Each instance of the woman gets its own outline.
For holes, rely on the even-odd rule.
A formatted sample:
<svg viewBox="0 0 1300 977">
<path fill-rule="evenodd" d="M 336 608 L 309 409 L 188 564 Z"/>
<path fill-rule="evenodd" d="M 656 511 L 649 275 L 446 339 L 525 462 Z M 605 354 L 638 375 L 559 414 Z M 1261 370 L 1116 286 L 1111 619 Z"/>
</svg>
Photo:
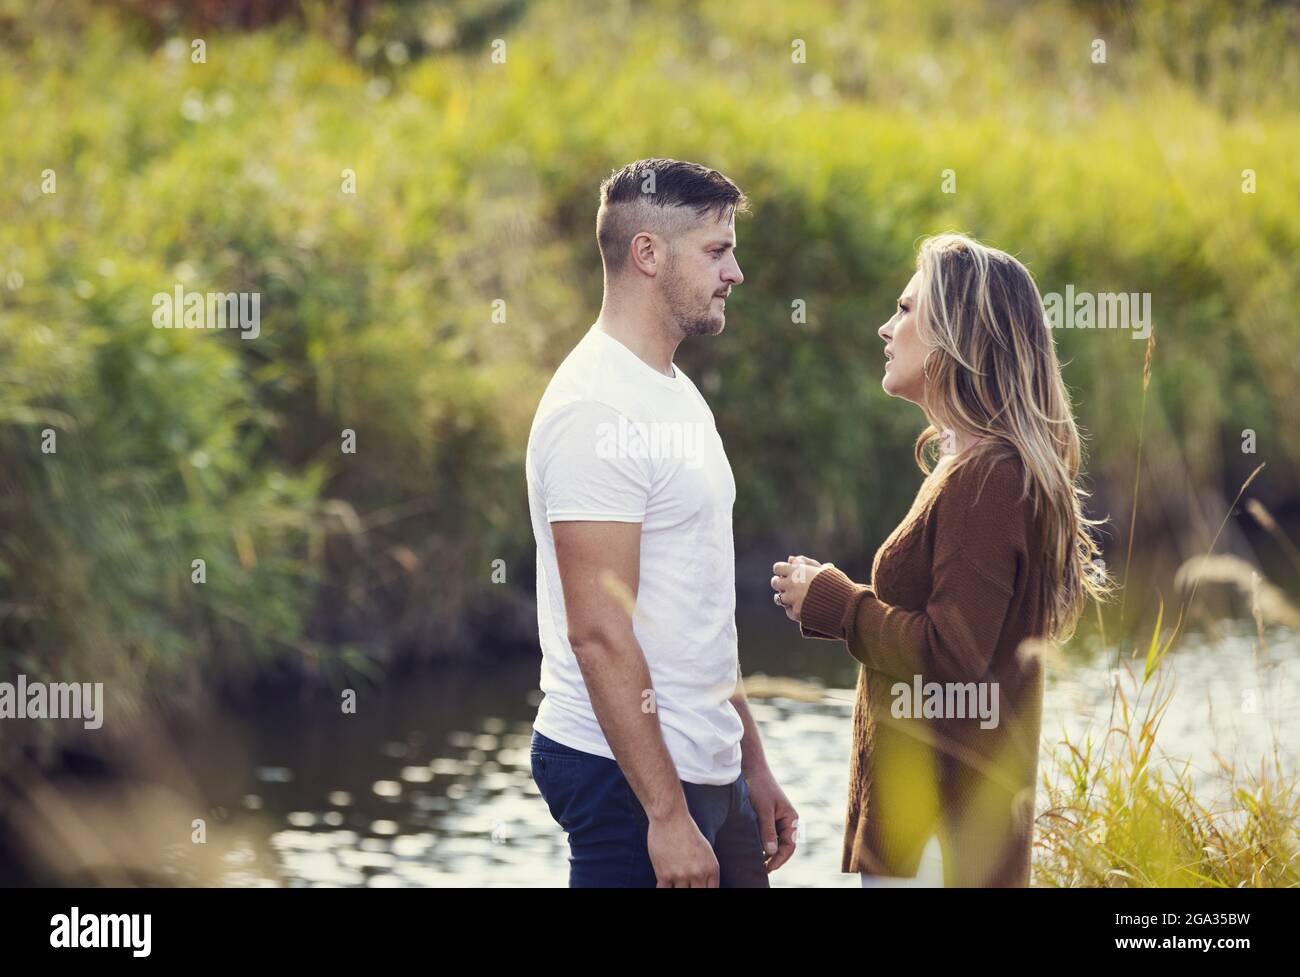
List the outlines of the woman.
<svg viewBox="0 0 1300 977">
<path fill-rule="evenodd" d="M 948 886 L 1026 886 L 1029 880 L 1034 798 L 1041 718 L 1042 672 L 1038 641 L 1068 637 L 1087 597 L 1102 598 L 1109 587 L 1082 510 L 1079 439 L 1038 289 L 1026 268 L 1013 257 L 961 235 L 946 234 L 923 241 L 914 274 L 890 319 L 878 331 L 885 343 L 884 391 L 920 406 L 930 423 L 916 442 L 915 457 L 926 477 L 908 514 L 876 553 L 869 585 L 857 584 L 832 565 L 797 556 L 774 565 L 774 598 L 807 637 L 840 639 L 861 663 L 854 714 L 854 741 L 842 869 L 862 873 L 864 885 L 916 874 L 924 844 L 937 832 Z M 940 455 L 932 471 L 926 455 Z"/>
</svg>

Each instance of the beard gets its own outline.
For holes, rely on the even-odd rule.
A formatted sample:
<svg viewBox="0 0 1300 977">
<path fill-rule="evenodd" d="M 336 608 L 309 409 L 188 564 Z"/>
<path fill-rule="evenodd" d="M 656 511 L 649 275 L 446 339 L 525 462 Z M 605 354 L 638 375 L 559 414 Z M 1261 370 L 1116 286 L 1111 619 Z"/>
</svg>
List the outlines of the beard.
<svg viewBox="0 0 1300 977">
<path fill-rule="evenodd" d="M 725 326 L 725 320 L 722 313 L 714 309 L 712 304 L 715 294 L 711 289 L 704 297 L 688 286 L 677 273 L 674 262 L 670 259 L 664 275 L 663 294 L 669 315 L 684 337 L 721 334 Z"/>
</svg>

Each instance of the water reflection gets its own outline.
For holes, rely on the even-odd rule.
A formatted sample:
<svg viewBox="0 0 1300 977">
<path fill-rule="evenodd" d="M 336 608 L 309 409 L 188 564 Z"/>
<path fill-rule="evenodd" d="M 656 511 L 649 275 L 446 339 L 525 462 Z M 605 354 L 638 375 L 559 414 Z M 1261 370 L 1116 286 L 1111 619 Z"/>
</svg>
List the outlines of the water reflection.
<svg viewBox="0 0 1300 977">
<path fill-rule="evenodd" d="M 362 697 L 358 716 L 328 717 L 318 705 L 276 706 L 261 721 L 255 716 L 250 785 L 221 800 L 231 811 L 218 830 L 230 843 L 222 871 L 208 882 L 227 885 L 360 886 L 559 886 L 567 881 L 567 846 L 530 779 L 529 744 L 536 699 L 537 664 L 519 662 L 490 671 L 451 668 Z M 777 886 L 857 886 L 857 878 L 839 873 L 855 663 L 831 643 L 806 643 L 779 633 L 766 642 L 752 635 L 745 645 L 749 669 L 781 670 L 821 689 L 818 701 L 778 698 L 752 700 L 770 762 L 802 817 L 801 850 L 772 879 Z M 1277 745 L 1285 770 L 1294 771 L 1300 750 L 1296 723 L 1285 721 L 1300 703 L 1300 658 L 1293 632 L 1271 633 L 1269 657 L 1256 661 L 1253 633 L 1242 631 L 1219 636 L 1212 645 L 1190 637 L 1172 659 L 1178 690 L 1159 739 L 1168 753 L 1190 760 L 1203 790 L 1214 790 L 1215 753 L 1255 765 Z M 1043 741 L 1045 762 L 1064 730 L 1077 737 L 1087 726 L 1100 731 L 1109 723 L 1112 658 L 1095 650 L 1088 660 L 1049 670 Z M 927 869 L 938 871 L 932 850 Z"/>
</svg>

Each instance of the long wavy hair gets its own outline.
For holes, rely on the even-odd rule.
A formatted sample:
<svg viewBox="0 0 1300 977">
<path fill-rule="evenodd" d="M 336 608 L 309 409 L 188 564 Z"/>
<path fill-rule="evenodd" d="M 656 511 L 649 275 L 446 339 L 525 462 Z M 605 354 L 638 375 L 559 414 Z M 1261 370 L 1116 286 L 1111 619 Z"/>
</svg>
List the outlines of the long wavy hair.
<svg viewBox="0 0 1300 977">
<path fill-rule="evenodd" d="M 1025 495 L 1032 498 L 1043 544 L 1042 602 L 1044 635 L 1060 641 L 1072 634 L 1087 599 L 1105 600 L 1113 588 L 1090 529 L 1105 522 L 1086 518 L 1083 503 L 1089 494 L 1080 486 L 1081 442 L 1038 287 L 1024 265 L 1012 256 L 963 235 L 949 233 L 924 239 L 918 251 L 917 268 L 921 275 L 918 306 L 919 332 L 929 348 L 924 361 L 926 412 L 931 423 L 918 437 L 914 451 L 918 464 L 928 476 L 933 469 L 929 462 L 949 430 L 978 443 L 958 461 L 961 466 L 982 457 L 1017 456 L 1023 465 Z"/>
</svg>

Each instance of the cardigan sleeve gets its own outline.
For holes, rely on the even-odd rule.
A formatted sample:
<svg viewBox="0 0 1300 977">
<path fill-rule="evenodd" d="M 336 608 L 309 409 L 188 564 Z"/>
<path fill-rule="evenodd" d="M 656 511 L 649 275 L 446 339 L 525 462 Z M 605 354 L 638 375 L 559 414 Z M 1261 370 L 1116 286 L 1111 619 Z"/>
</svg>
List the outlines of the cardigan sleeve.
<svg viewBox="0 0 1300 977">
<path fill-rule="evenodd" d="M 802 637 L 832 640 L 841 640 L 843 636 L 829 633 L 811 628 L 807 625 L 806 618 L 800 621 L 800 629 Z"/>
<path fill-rule="evenodd" d="M 994 471 L 983 485 L 976 465 L 968 465 L 954 474 L 935 501 L 931 595 L 923 611 L 912 611 L 880 601 L 871 586 L 855 583 L 837 569 L 826 569 L 813 577 L 802 606 L 801 629 L 805 635 L 831 635 L 845 639 L 851 654 L 865 665 L 902 679 L 920 675 L 923 681 L 975 681 L 985 674 L 996 651 L 1026 549 L 1020 516 L 1019 481 L 1004 467 Z"/>
<path fill-rule="evenodd" d="M 808 625 L 806 597 L 803 613 L 799 619 L 801 637 L 834 640 L 842 640 L 843 636 L 838 627 L 837 621 L 828 623 L 826 630 L 817 630 Z M 828 564 L 812 578 L 814 580 L 830 569 L 834 569 L 833 564 Z M 848 577 L 841 573 L 840 577 L 847 581 Z"/>
<path fill-rule="evenodd" d="M 827 567 L 812 578 L 804 598 L 800 620 L 800 629 L 802 637 L 835 640 L 842 640 L 846 637 L 842 621 L 850 604 L 854 604 L 863 595 L 872 593 L 870 586 L 855 583 L 846 574 L 833 567 Z"/>
</svg>

